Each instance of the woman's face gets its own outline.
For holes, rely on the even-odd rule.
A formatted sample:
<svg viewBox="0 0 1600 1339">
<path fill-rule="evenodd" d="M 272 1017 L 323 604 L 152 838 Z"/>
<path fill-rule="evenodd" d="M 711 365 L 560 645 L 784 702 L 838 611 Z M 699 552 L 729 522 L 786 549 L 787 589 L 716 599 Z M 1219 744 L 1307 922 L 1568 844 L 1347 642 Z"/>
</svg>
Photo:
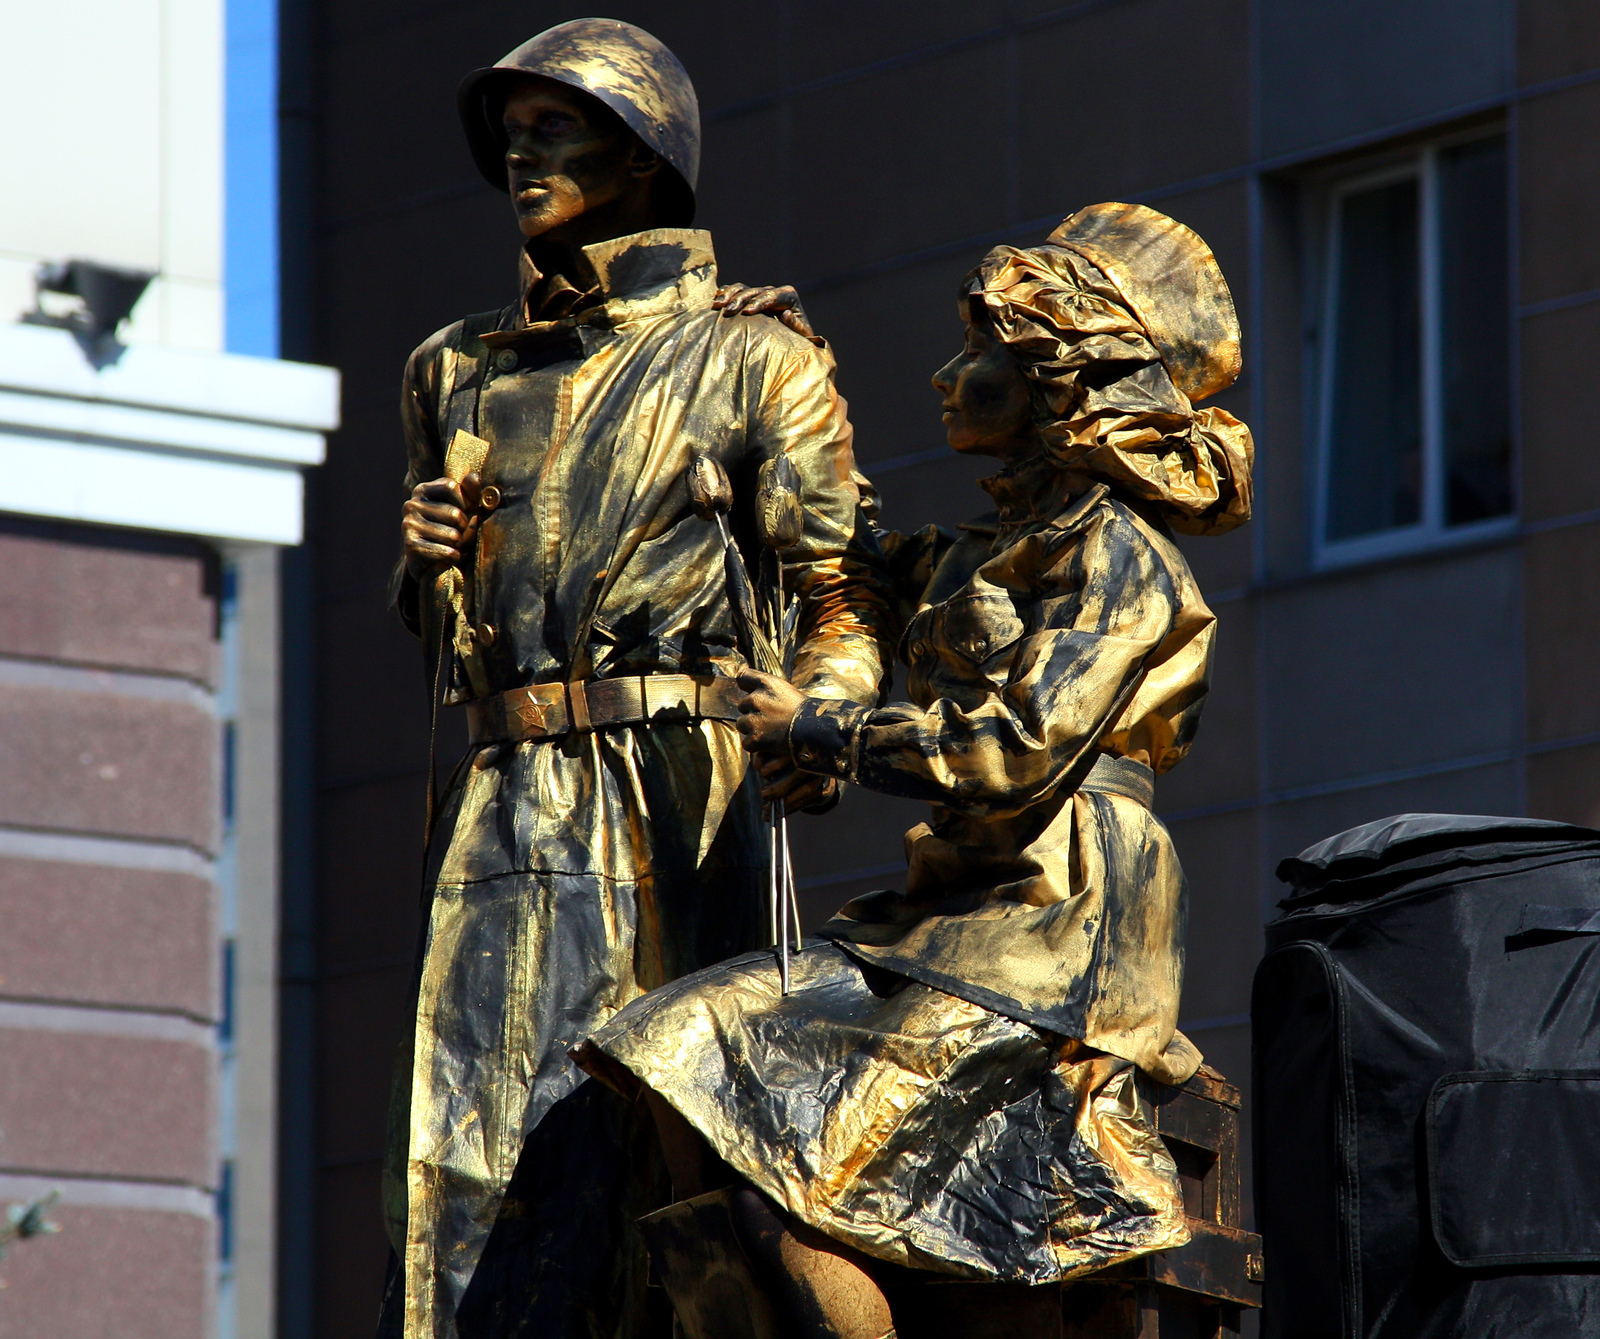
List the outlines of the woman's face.
<svg viewBox="0 0 1600 1339">
<path fill-rule="evenodd" d="M 1029 386 L 1015 358 L 981 321 L 975 322 L 963 307 L 966 340 L 964 349 L 933 376 L 933 385 L 943 398 L 943 417 L 950 447 L 958 452 L 1005 457 L 1013 455 L 1031 439 L 1033 423 Z"/>
</svg>

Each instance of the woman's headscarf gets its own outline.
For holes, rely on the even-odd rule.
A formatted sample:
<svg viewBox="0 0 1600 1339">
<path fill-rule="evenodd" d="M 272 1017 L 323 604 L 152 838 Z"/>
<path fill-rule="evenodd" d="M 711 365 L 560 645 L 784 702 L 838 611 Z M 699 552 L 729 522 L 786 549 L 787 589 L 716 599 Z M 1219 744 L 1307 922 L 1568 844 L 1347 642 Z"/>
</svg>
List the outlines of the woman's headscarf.
<svg viewBox="0 0 1600 1339">
<path fill-rule="evenodd" d="M 1045 448 L 1063 468 L 1079 471 L 1157 505 L 1175 531 L 1197 535 L 1225 534 L 1250 518 L 1253 445 L 1248 428 L 1228 413 L 1212 406 L 1196 411 L 1192 402 L 1232 384 L 1239 370 L 1239 332 L 1229 292 L 1209 248 L 1188 228 L 1146 207 L 1106 203 L 1073 214 L 1039 248 L 996 247 L 968 277 L 964 289 L 1035 386 Z"/>
</svg>

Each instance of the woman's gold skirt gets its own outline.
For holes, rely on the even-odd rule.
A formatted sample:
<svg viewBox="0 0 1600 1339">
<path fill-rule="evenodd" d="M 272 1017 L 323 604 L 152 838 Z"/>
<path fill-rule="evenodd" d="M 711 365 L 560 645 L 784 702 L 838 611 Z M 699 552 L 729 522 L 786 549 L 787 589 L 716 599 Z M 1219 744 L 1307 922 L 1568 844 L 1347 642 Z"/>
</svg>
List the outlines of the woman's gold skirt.
<svg viewBox="0 0 1600 1339">
<path fill-rule="evenodd" d="M 773 953 L 752 954 L 691 974 L 631 1003 L 574 1053 L 580 1064 L 621 1087 L 642 1081 L 680 1111 L 732 1168 L 799 1219 L 874 1258 L 913 1268 L 1033 1284 L 1068 1280 L 1141 1254 L 1178 1247 L 1187 1241 L 1177 1169 L 1141 1105 L 1135 1066 L 916 982 L 861 964 L 832 942 L 813 942 L 791 957 L 791 991 L 781 995 Z"/>
</svg>

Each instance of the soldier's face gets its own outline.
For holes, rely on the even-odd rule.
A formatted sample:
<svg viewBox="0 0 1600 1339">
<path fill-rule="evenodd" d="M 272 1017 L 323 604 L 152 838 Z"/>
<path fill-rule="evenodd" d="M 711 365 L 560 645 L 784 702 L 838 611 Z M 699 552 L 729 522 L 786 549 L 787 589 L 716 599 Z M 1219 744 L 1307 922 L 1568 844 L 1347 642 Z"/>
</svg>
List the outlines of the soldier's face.
<svg viewBox="0 0 1600 1339">
<path fill-rule="evenodd" d="M 1031 439 L 1033 423 L 1029 386 L 1013 355 L 990 332 L 983 322 L 974 322 L 963 310 L 966 338 L 964 349 L 934 375 L 933 384 L 943 399 L 943 417 L 950 446 L 958 452 L 1007 457 Z"/>
<path fill-rule="evenodd" d="M 509 188 L 521 231 L 529 239 L 553 233 L 581 216 L 617 202 L 638 174 L 632 170 L 637 142 L 631 134 L 603 118 L 583 95 L 551 80 L 531 78 L 514 86 L 501 113 L 508 142 L 506 161 Z"/>
</svg>

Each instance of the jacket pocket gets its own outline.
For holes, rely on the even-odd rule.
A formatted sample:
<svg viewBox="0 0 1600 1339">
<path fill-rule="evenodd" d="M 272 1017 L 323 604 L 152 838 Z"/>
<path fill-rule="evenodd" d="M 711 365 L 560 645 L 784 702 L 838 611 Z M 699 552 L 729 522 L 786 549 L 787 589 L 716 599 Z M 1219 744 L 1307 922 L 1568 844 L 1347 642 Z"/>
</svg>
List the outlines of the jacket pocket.
<svg viewBox="0 0 1600 1339">
<path fill-rule="evenodd" d="M 955 597 L 942 606 L 935 636 L 952 651 L 979 666 L 984 666 L 1014 646 L 1026 633 L 1026 625 L 1018 615 L 1011 597 L 1001 592 Z"/>
</svg>

